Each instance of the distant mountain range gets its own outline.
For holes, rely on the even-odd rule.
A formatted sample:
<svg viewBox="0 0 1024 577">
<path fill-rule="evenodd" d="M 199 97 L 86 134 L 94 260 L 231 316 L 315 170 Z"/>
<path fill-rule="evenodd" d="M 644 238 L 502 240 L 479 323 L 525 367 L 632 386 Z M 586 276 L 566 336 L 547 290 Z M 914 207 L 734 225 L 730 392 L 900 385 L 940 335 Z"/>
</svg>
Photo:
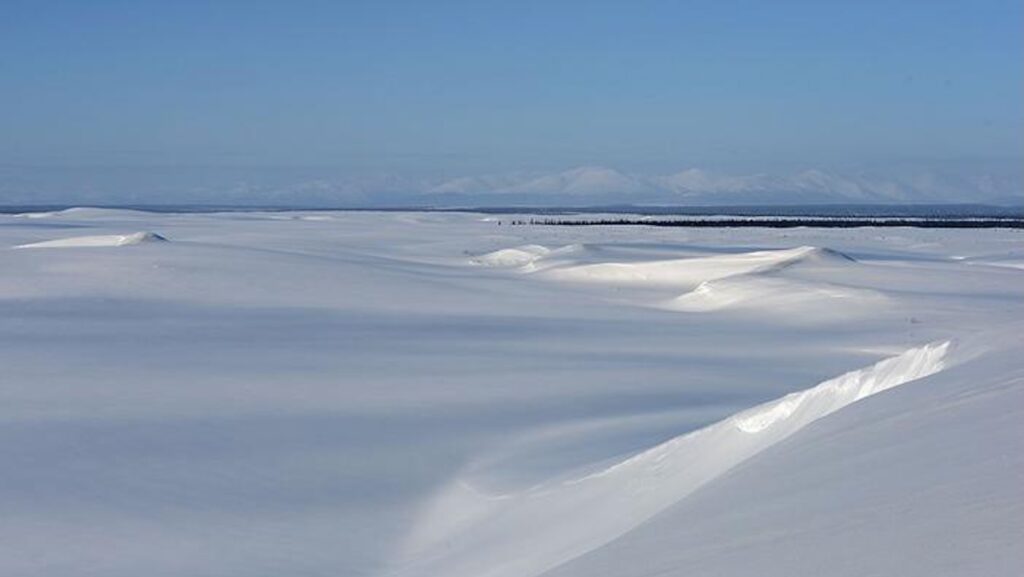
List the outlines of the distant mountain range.
<svg viewBox="0 0 1024 577">
<path fill-rule="evenodd" d="M 420 195 L 421 200 L 491 204 L 572 205 L 602 203 L 714 205 L 861 203 L 878 204 L 980 202 L 1000 204 L 1016 204 L 1024 201 L 1024 196 L 1019 177 L 990 175 L 970 176 L 921 172 L 885 177 L 863 174 L 851 175 L 809 170 L 786 176 L 763 174 L 731 175 L 693 169 L 662 176 L 646 176 L 627 174 L 607 167 L 587 166 L 552 174 L 519 177 L 489 176 L 452 179 L 433 186 Z"/>
<path fill-rule="evenodd" d="M 789 174 L 729 174 L 693 168 L 665 175 L 633 174 L 602 166 L 584 166 L 553 173 L 524 172 L 440 178 L 412 177 L 395 174 L 353 175 L 340 169 L 264 168 L 130 168 L 26 169 L 0 167 L 0 205 L 55 204 L 194 204 L 329 207 L 535 207 L 629 205 L 720 206 L 730 205 L 917 204 L 965 203 L 1003 205 L 1024 205 L 1024 166 L 1006 162 L 988 165 L 890 169 L 882 171 L 829 171 L 811 169 Z"/>
</svg>

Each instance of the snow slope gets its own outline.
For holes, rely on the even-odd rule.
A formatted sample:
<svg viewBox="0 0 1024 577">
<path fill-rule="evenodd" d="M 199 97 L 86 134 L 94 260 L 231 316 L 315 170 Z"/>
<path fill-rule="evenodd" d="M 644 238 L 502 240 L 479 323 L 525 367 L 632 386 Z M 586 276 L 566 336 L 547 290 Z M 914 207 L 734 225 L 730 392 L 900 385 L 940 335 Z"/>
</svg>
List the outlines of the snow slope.
<svg viewBox="0 0 1024 577">
<path fill-rule="evenodd" d="M 19 245 L 15 248 L 78 248 L 101 247 L 114 247 L 135 245 L 150 242 L 160 242 L 168 240 L 156 233 L 148 232 L 135 232 L 137 233 L 106 235 L 84 236 L 73 237 L 30 243 Z"/>
<path fill-rule="evenodd" d="M 850 261 L 849 257 L 835 251 L 818 247 L 804 246 L 791 249 L 773 250 L 690 258 L 632 262 L 605 262 L 592 264 L 568 265 L 553 268 L 547 271 L 547 275 L 555 279 L 618 284 L 640 284 L 646 286 L 691 286 L 708 281 L 742 274 L 771 272 L 796 264 L 811 261 Z"/>
<path fill-rule="evenodd" d="M 690 312 L 709 312 L 733 309 L 741 309 L 748 314 L 796 315 L 789 320 L 813 321 L 873 313 L 889 305 L 889 300 L 879 291 L 820 282 L 808 282 L 754 275 L 739 275 L 734 277 L 703 282 L 696 288 L 673 299 L 664 305 L 668 309 Z"/>
<path fill-rule="evenodd" d="M 1022 559 L 1015 549 L 1023 534 L 1020 519 L 1024 511 L 1019 488 L 1024 461 L 1020 456 L 1020 423 L 1024 415 L 1024 376 L 1013 359 L 1019 348 L 1002 346 L 1000 351 L 963 362 L 892 394 L 879 395 L 813 424 L 792 439 L 754 457 L 713 484 L 673 506 L 629 534 L 548 572 L 544 576 L 643 577 L 666 575 L 720 574 L 939 575 L 1018 575 Z"/>
<path fill-rule="evenodd" d="M 338 575 L 391 577 L 739 575 L 1014 575 L 1021 570 L 1024 367 L 1019 355 L 1024 329 L 1020 233 L 1002 230 L 842 229 L 677 229 L 499 226 L 494 218 L 475 214 L 339 212 L 162 214 L 104 209 L 0 217 L 0 536 L 0 574 L 21 576 Z M 115 250 L 26 250 L 25 245 L 117 245 L 127 232 L 151 230 L 174 240 Z"/>
<path fill-rule="evenodd" d="M 410 546 L 413 563 L 409 574 L 496 577 L 538 574 L 592 550 L 624 534 L 742 462 L 780 442 L 811 423 L 864 398 L 942 370 L 949 342 L 917 347 L 866 368 L 844 374 L 816 386 L 749 409 L 707 427 L 679 436 L 597 472 L 533 487 L 517 494 L 486 494 L 474 488 L 471 481 L 459 479 L 439 496 L 436 505 L 417 528 Z"/>
</svg>

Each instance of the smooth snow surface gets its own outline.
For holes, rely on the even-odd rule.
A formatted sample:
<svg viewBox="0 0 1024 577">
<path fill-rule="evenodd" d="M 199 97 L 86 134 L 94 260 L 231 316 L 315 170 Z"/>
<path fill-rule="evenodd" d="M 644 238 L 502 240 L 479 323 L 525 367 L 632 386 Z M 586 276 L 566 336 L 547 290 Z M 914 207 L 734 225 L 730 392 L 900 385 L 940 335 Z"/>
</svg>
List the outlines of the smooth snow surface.
<svg viewBox="0 0 1024 577">
<path fill-rule="evenodd" d="M 162 214 L 106 209 L 0 216 L 0 541 L 0 576 L 170 576 L 567 577 L 961 575 L 1016 575 L 1024 571 L 1024 356 L 1024 245 L 1019 231 L 911 229 L 679 229 L 628 227 L 506 226 L 520 215 L 486 216 L 462 213 L 262 212 Z M 23 250 L 19 247 L 101 247 L 94 250 Z"/>
</svg>

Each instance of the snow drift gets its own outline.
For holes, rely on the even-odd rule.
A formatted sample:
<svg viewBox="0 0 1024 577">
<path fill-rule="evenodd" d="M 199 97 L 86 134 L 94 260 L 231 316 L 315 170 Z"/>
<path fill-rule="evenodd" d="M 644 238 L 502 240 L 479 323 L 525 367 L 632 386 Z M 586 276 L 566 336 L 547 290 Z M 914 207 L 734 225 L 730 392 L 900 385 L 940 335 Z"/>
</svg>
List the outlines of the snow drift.
<svg viewBox="0 0 1024 577">
<path fill-rule="evenodd" d="M 550 252 L 548 248 L 538 245 L 525 245 L 519 247 L 496 250 L 472 259 L 473 264 L 494 267 L 521 267 L 531 263 L 539 259 Z"/>
<path fill-rule="evenodd" d="M 854 261 L 851 257 L 834 250 L 811 246 L 802 246 L 796 248 L 678 259 L 634 262 L 607 262 L 591 264 L 570 264 L 548 268 L 545 272 L 547 277 L 559 280 L 654 287 L 691 287 L 707 281 L 743 274 L 774 272 L 801 263 L 844 263 Z"/>
<path fill-rule="evenodd" d="M 887 302 L 886 297 L 878 291 L 844 286 L 836 284 L 754 275 L 738 275 L 732 277 L 702 282 L 697 288 L 664 304 L 666 309 L 689 312 L 709 312 L 727 309 L 738 309 L 773 314 L 787 314 L 798 310 L 804 313 L 793 318 L 820 320 L 851 315 L 866 310 L 876 310 Z M 807 315 L 810 310 L 815 315 Z"/>
<path fill-rule="evenodd" d="M 117 247 L 135 245 L 146 243 L 168 241 L 164 236 L 151 232 L 136 232 L 127 234 L 80 236 L 19 245 L 14 248 L 68 248 Z"/>
<path fill-rule="evenodd" d="M 487 494 L 474 487 L 472 479 L 458 478 L 442 491 L 413 532 L 408 547 L 408 564 L 398 570 L 399 575 L 463 577 L 524 577 L 537 575 L 614 540 L 742 462 L 790 436 L 810 424 L 864 398 L 943 370 L 950 342 L 938 342 L 915 348 L 865 368 L 849 372 L 813 387 L 746 410 L 717 423 L 670 440 L 602 470 L 574 478 L 554 480 L 519 493 Z"/>
</svg>

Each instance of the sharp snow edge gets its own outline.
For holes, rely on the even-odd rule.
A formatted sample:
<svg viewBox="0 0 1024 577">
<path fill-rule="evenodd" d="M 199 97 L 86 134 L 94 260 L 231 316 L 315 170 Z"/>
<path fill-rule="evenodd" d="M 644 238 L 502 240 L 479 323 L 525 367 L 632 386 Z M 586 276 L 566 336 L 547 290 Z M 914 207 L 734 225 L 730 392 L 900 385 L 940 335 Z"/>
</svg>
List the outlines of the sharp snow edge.
<svg viewBox="0 0 1024 577">
<path fill-rule="evenodd" d="M 134 245 L 151 242 L 160 242 L 168 240 L 161 235 L 151 232 L 138 232 L 130 234 L 111 235 L 81 236 L 19 245 L 14 248 L 71 248 L 94 247 L 116 247 Z"/>
<path fill-rule="evenodd" d="M 444 575 L 448 577 L 532 577 L 614 540 L 746 460 L 799 431 L 811 423 L 864 398 L 943 370 L 950 343 L 942 342 L 925 345 L 821 383 L 816 386 L 746 410 L 717 423 L 670 440 L 601 471 L 578 478 L 547 483 L 519 493 L 487 496 L 473 487 L 470 479 L 457 479 L 438 495 L 413 531 L 400 568 L 396 568 L 395 575 L 410 576 Z"/>
</svg>

